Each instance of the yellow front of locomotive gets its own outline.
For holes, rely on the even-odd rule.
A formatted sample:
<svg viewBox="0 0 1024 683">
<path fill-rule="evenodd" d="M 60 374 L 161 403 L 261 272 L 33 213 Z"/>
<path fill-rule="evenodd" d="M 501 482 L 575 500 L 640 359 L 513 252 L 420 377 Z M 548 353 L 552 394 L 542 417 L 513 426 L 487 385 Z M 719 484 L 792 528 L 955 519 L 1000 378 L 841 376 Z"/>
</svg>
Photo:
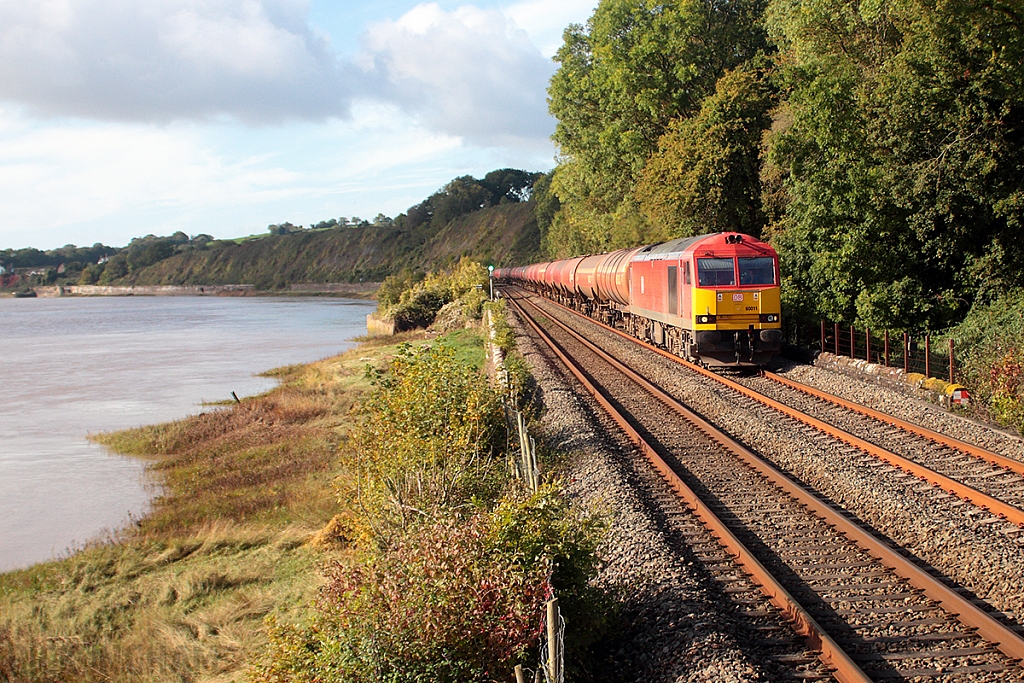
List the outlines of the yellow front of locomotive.
<svg viewBox="0 0 1024 683">
<path fill-rule="evenodd" d="M 777 254 L 766 244 L 745 236 L 737 236 L 722 244 L 703 244 L 691 254 L 696 275 L 690 291 L 691 311 L 695 345 L 693 354 L 709 365 L 762 366 L 782 349 L 780 285 Z"/>
</svg>

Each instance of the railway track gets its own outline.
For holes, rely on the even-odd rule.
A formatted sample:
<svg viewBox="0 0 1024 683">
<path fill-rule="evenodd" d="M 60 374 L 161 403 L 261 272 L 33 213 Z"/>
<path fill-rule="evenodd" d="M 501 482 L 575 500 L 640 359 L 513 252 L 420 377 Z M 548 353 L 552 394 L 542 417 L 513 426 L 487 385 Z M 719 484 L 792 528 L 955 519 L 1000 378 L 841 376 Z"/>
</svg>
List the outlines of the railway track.
<svg viewBox="0 0 1024 683">
<path fill-rule="evenodd" d="M 597 325 L 730 389 L 750 400 L 777 411 L 818 432 L 825 434 L 906 472 L 911 475 L 996 515 L 980 521 L 992 523 L 1003 519 L 1024 530 L 1024 463 L 955 438 L 856 404 L 769 372 L 762 373 L 762 378 L 731 379 L 694 365 L 675 355 L 639 341 L 623 332 L 581 316 L 572 310 L 551 302 L 569 314 Z"/>
<path fill-rule="evenodd" d="M 743 379 L 742 384 L 764 396 L 797 409 L 805 415 L 824 422 L 919 465 L 946 479 L 951 492 L 966 500 L 971 500 L 974 490 L 1009 505 L 1005 518 L 1019 526 L 1024 524 L 1024 463 L 954 438 L 850 402 L 770 372 L 764 372 L 763 377 Z M 938 477 L 932 476 L 929 482 L 946 488 Z"/>
<path fill-rule="evenodd" d="M 569 366 L 580 363 L 573 372 L 615 418 L 670 485 L 722 541 L 727 550 L 818 651 L 840 681 L 860 681 L 892 678 L 908 680 L 1024 680 L 1016 661 L 1024 655 L 1024 642 L 1013 632 L 862 529 L 854 521 L 820 501 L 755 454 L 740 445 L 548 314 L 534 313 L 543 322 L 535 327 Z"/>
</svg>

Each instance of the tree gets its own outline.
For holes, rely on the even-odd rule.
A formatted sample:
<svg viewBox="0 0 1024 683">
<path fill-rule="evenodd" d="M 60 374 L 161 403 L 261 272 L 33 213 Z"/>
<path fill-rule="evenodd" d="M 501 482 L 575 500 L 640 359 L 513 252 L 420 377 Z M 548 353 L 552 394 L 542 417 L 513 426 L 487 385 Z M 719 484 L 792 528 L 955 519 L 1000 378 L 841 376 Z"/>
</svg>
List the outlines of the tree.
<svg viewBox="0 0 1024 683">
<path fill-rule="evenodd" d="M 548 229 L 560 207 L 560 203 L 557 196 L 551 188 L 553 173 L 541 174 L 534 184 L 531 193 L 531 197 L 534 202 L 534 211 L 538 225 L 542 232 Z"/>
<path fill-rule="evenodd" d="M 99 280 L 101 275 L 104 271 L 104 267 L 96 264 L 90 264 L 83 269 L 79 280 L 79 285 L 95 285 Z"/>
<path fill-rule="evenodd" d="M 431 219 L 432 228 L 440 228 L 446 225 L 453 219 L 491 205 L 491 192 L 472 176 L 466 175 L 454 179 L 447 184 L 437 193 L 431 196 L 430 201 L 433 211 Z"/>
<path fill-rule="evenodd" d="M 136 271 L 152 265 L 173 255 L 175 250 L 175 245 L 167 238 L 159 238 L 144 243 L 134 245 L 127 250 L 127 263 L 130 271 Z"/>
<path fill-rule="evenodd" d="M 770 160 L 785 170 L 786 214 L 779 226 L 785 266 L 798 263 L 799 286 L 815 298 L 818 314 L 875 326 L 944 327 L 987 289 L 1020 285 L 1024 252 L 1017 235 L 1024 219 L 1024 80 L 1020 9 L 1009 2 L 907 0 L 897 3 L 875 3 L 772 0 L 766 23 L 786 55 L 782 84 L 790 93 L 791 126 L 771 136 Z"/>
<path fill-rule="evenodd" d="M 726 3 L 697 0 L 658 2 L 651 0 L 602 0 L 585 27 L 573 24 L 565 32 L 564 43 L 555 56 L 560 65 L 549 86 L 550 111 L 558 120 L 554 137 L 563 155 L 553 185 L 561 201 L 588 215 L 612 214 L 629 193 L 671 122 L 693 115 L 721 75 L 767 47 L 759 22 L 762 0 L 737 0 Z"/>
<path fill-rule="evenodd" d="M 533 186 L 543 174 L 534 172 L 529 172 L 517 169 L 506 168 L 488 172 L 480 183 L 491 192 L 490 204 L 495 205 L 504 202 L 517 202 L 528 201 L 531 197 Z"/>
<path fill-rule="evenodd" d="M 770 111 L 774 104 L 774 98 L 765 77 L 752 68 L 741 67 L 725 74 L 716 85 L 716 92 L 702 102 L 700 111 L 695 117 L 673 121 L 659 142 L 659 150 L 648 162 L 635 189 L 637 200 L 645 215 L 653 222 L 663 225 L 672 236 L 688 236 L 705 232 L 738 231 L 759 237 L 764 224 L 764 215 L 761 209 L 760 156 L 762 134 L 771 122 Z"/>
<path fill-rule="evenodd" d="M 127 276 L 129 271 L 126 254 L 122 253 L 118 253 L 110 258 L 105 265 L 103 271 L 96 284 L 105 285 L 110 284 L 116 280 Z"/>
</svg>

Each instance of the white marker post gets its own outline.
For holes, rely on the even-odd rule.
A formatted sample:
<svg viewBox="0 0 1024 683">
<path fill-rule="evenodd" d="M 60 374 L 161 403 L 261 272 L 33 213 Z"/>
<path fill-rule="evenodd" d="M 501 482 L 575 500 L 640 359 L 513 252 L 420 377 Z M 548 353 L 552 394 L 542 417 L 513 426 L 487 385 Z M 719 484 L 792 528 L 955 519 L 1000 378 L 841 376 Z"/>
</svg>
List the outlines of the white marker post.
<svg viewBox="0 0 1024 683">
<path fill-rule="evenodd" d="M 494 301 L 493 282 L 493 276 L 494 266 L 489 264 L 488 269 L 489 274 L 490 294 L 490 300 Z"/>
</svg>

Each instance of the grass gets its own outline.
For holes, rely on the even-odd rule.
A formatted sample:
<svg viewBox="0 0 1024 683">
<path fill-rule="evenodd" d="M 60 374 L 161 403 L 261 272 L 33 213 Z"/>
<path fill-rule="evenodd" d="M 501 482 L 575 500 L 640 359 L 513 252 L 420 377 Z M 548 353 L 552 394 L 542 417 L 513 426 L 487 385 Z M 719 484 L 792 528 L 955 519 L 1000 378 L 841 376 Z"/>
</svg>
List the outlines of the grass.
<svg viewBox="0 0 1024 683">
<path fill-rule="evenodd" d="M 267 645 L 264 620 L 269 614 L 292 623 L 308 611 L 322 581 L 319 566 L 337 552 L 309 542 L 339 509 L 332 483 L 337 470 L 336 453 L 352 423 L 351 409 L 368 389 L 365 367 L 382 365 L 399 342 L 428 343 L 422 332 L 395 337 L 370 339 L 343 355 L 304 366 L 283 367 L 269 374 L 281 380 L 280 387 L 234 405 L 166 424 L 101 435 L 96 440 L 119 452 L 146 456 L 164 488 L 149 515 L 116 537 L 100 541 L 67 558 L 0 575 L 0 681 L 196 681 L 223 682 L 244 679 L 247 659 Z M 451 338 L 461 354 L 483 357 L 479 334 L 459 332 Z"/>
</svg>

